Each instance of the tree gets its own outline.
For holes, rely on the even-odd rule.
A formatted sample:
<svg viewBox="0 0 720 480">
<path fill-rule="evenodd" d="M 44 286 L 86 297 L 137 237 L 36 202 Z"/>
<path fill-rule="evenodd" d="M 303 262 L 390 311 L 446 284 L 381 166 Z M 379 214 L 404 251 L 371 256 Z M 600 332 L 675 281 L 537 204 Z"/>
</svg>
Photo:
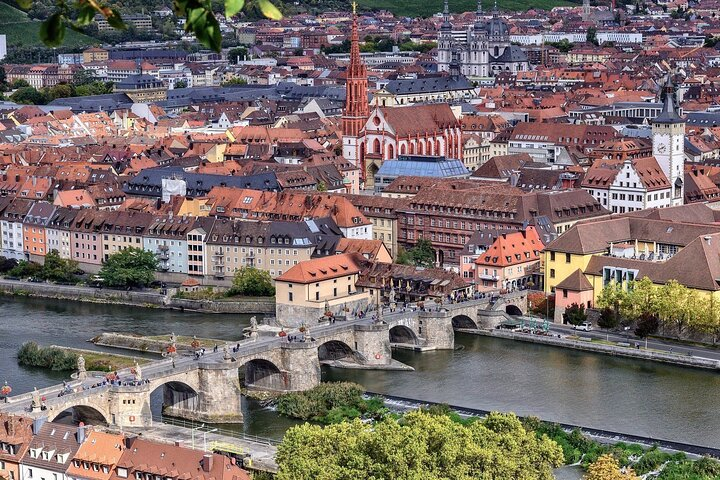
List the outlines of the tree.
<svg viewBox="0 0 720 480">
<path fill-rule="evenodd" d="M 73 73 L 73 77 L 72 84 L 78 86 L 90 84 L 97 80 L 97 78 L 92 70 L 78 69 Z"/>
<path fill-rule="evenodd" d="M 81 96 L 100 95 L 110 93 L 112 93 L 113 89 L 113 82 L 94 81 L 94 82 L 88 84 L 77 86 L 75 90 L 77 96 Z"/>
<path fill-rule="evenodd" d="M 371 425 L 356 420 L 323 427 L 306 423 L 290 428 L 278 448 L 276 458 L 279 468 L 277 480 L 399 479 L 421 478 L 431 480 L 439 479 L 456 480 L 475 478 L 503 478 L 519 480 L 548 480 L 553 478 L 552 468 L 563 463 L 562 449 L 546 436 L 539 437 L 524 428 L 518 419 L 512 414 L 491 413 L 484 419 L 465 425 L 455 422 L 446 415 L 434 415 L 420 410 L 406 414 L 401 420 L 386 418 Z"/>
<path fill-rule="evenodd" d="M 587 41 L 595 45 L 599 45 L 599 43 L 597 37 L 597 29 L 594 27 L 589 27 L 587 31 Z"/>
<path fill-rule="evenodd" d="M 142 287 L 148 285 L 154 281 L 154 274 L 157 267 L 157 259 L 154 253 L 138 248 L 129 248 L 110 255 L 103 265 L 98 275 L 103 279 L 103 283 L 112 287 Z"/>
<path fill-rule="evenodd" d="M 621 471 L 617 460 L 611 454 L 603 454 L 595 462 L 589 465 L 587 474 L 584 476 L 585 480 L 639 480 L 639 477 L 636 476 L 632 468 L 628 467 L 625 471 Z"/>
<path fill-rule="evenodd" d="M 10 96 L 10 100 L 17 103 L 21 104 L 38 105 L 43 105 L 47 103 L 47 99 L 45 95 L 34 88 L 34 87 L 29 86 L 25 87 L 22 87 L 17 90 Z"/>
<path fill-rule="evenodd" d="M 247 48 L 243 47 L 234 47 L 236 48 L 231 48 L 228 52 L 227 56 L 228 60 L 232 63 L 237 64 L 245 59 L 248 53 Z"/>
<path fill-rule="evenodd" d="M 175 82 L 174 87 L 176 89 L 186 88 L 188 87 L 188 83 L 187 80 L 179 80 Z"/>
<path fill-rule="evenodd" d="M 597 323 L 599 327 L 606 330 L 607 338 L 609 341 L 609 330 L 616 328 L 619 324 L 619 320 L 613 309 L 609 307 L 606 307 L 601 310 L 599 319 Z"/>
<path fill-rule="evenodd" d="M 567 308 L 563 314 L 563 318 L 565 322 L 576 326 L 581 324 L 587 321 L 587 315 L 584 304 L 573 303 Z"/>
<path fill-rule="evenodd" d="M 619 324 L 621 308 L 625 306 L 627 302 L 627 292 L 623 289 L 622 285 L 613 280 L 605 286 L 598 296 L 596 304 L 602 308 L 612 308 Z"/>
<path fill-rule="evenodd" d="M 29 87 L 30 85 L 26 80 L 22 79 L 17 79 L 13 81 L 11 85 L 11 89 L 15 90 L 18 89 L 25 87 Z"/>
<path fill-rule="evenodd" d="M 61 83 L 44 90 L 44 92 L 48 100 L 53 100 L 59 98 L 66 98 L 75 96 L 74 88 L 70 85 L 65 83 Z"/>
<path fill-rule="evenodd" d="M 50 47 L 56 47 L 62 44 L 65 36 L 66 28 L 81 29 L 90 25 L 98 13 L 105 18 L 114 30 L 126 30 L 130 27 L 125 24 L 118 8 L 107 5 L 101 0 L 79 0 L 75 3 L 62 0 L 57 2 L 56 6 L 40 27 L 39 36 L 43 43 Z M 173 9 L 176 15 L 185 18 L 185 31 L 193 34 L 200 43 L 219 53 L 222 46 L 222 38 L 220 26 L 215 16 L 215 7 L 211 0 L 173 0 Z M 222 11 L 227 18 L 234 16 L 245 7 L 246 11 L 258 9 L 265 17 L 276 20 L 282 18 L 282 12 L 268 0 L 255 0 L 246 2 L 245 0 L 224 0 L 223 6 L 216 9 Z M 32 9 L 41 0 L 16 0 L 19 7 L 25 10 Z"/>
<path fill-rule="evenodd" d="M 557 42 L 548 42 L 548 45 L 557 48 L 560 52 L 564 53 L 568 53 L 570 51 L 574 48 L 574 44 L 570 42 L 569 41 L 568 39 L 564 38 L 563 39 Z"/>
<path fill-rule="evenodd" d="M 45 279 L 56 282 L 73 282 L 77 279 L 75 273 L 78 269 L 78 263 L 75 261 L 61 258 L 58 251 L 54 249 L 47 253 L 40 276 Z"/>
<path fill-rule="evenodd" d="M 258 269 L 250 266 L 245 266 L 236 271 L 233 280 L 233 284 L 228 293 L 230 295 L 256 296 L 273 296 L 275 292 L 270 275 L 267 271 Z"/>
<path fill-rule="evenodd" d="M 657 286 L 647 277 L 643 277 L 640 281 L 630 281 L 624 302 L 624 315 L 631 321 L 635 321 L 641 316 L 647 314 L 656 314 L 659 309 L 659 292 Z"/>
<path fill-rule="evenodd" d="M 221 86 L 244 85 L 247 85 L 247 81 L 244 79 L 238 77 L 234 77 L 234 78 L 229 79 L 221 83 Z"/>
<path fill-rule="evenodd" d="M 436 254 L 431 242 L 426 239 L 420 239 L 413 248 L 408 251 L 411 263 L 418 267 L 431 268 L 435 266 Z"/>
<path fill-rule="evenodd" d="M 647 349 L 647 338 L 651 335 L 656 334 L 660 326 L 660 322 L 656 314 L 643 314 L 638 320 L 634 332 L 634 334 L 642 339 L 645 339 L 645 346 Z"/>
</svg>

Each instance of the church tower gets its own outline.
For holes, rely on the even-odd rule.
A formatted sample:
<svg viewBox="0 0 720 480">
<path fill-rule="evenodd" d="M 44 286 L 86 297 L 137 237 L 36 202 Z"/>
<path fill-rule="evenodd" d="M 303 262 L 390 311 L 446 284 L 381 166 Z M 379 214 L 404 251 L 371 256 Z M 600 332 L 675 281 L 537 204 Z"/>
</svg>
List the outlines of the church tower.
<svg viewBox="0 0 720 480">
<path fill-rule="evenodd" d="M 353 164 L 362 168 L 363 153 L 361 145 L 360 134 L 369 116 L 369 112 L 367 88 L 367 69 L 360 56 L 358 27 L 357 23 L 356 4 L 353 2 L 353 16 L 351 40 L 350 62 L 347 71 L 345 108 L 342 116 L 343 148 L 343 155 L 345 159 L 350 160 Z"/>
<path fill-rule="evenodd" d="M 588 0 L 583 0 L 582 10 L 582 14 L 581 17 L 584 22 L 586 22 L 590 20 L 591 14 L 591 10 L 590 1 Z"/>
<path fill-rule="evenodd" d="M 451 61 L 452 61 L 453 37 L 452 32 L 452 25 L 450 21 L 450 17 L 448 0 L 444 0 L 443 17 L 443 21 L 440 28 L 440 32 L 438 37 L 437 54 L 437 67 L 439 72 L 449 71 Z"/>
<path fill-rule="evenodd" d="M 485 77 L 489 76 L 489 63 L 487 33 L 487 26 L 483 18 L 482 0 L 478 0 L 477 5 L 476 16 L 471 35 L 469 67 L 467 73 L 469 75 L 479 77 Z"/>
<path fill-rule="evenodd" d="M 684 151 L 685 129 L 685 121 L 679 116 L 676 102 L 675 89 L 671 79 L 672 74 L 668 73 L 667 80 L 663 89 L 663 109 L 659 116 L 652 120 L 652 132 L 653 154 L 672 186 L 672 205 L 682 205 L 684 200 L 684 170 L 685 156 Z"/>
</svg>

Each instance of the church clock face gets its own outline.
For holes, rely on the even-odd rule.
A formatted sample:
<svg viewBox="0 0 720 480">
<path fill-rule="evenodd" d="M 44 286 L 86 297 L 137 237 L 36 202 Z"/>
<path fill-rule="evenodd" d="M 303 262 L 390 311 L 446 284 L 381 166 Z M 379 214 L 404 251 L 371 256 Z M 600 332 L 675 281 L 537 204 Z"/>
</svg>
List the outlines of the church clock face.
<svg viewBox="0 0 720 480">
<path fill-rule="evenodd" d="M 660 143 L 657 148 L 658 152 L 661 153 L 666 153 L 667 151 L 667 145 L 664 143 Z"/>
</svg>

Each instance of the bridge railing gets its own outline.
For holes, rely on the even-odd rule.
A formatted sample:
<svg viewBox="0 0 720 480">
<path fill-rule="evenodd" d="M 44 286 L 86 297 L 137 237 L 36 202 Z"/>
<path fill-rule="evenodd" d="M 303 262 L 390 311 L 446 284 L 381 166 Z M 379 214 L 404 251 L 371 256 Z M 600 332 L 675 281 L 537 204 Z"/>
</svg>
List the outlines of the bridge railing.
<svg viewBox="0 0 720 480">
<path fill-rule="evenodd" d="M 173 417 L 169 417 L 161 415 L 152 415 L 153 422 L 156 422 L 187 429 L 194 429 L 196 434 L 202 434 L 203 431 L 225 437 L 229 437 L 250 442 L 259 444 L 277 446 L 280 442 L 276 440 L 227 429 L 221 428 L 214 425 L 207 425 L 203 423 Z M 203 448 L 199 444 L 197 448 Z"/>
</svg>

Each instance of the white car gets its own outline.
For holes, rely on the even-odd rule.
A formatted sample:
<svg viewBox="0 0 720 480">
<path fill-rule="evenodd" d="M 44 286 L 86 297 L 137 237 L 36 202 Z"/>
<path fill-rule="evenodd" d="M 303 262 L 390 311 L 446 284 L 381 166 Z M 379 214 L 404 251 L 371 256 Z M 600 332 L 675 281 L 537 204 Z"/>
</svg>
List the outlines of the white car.
<svg viewBox="0 0 720 480">
<path fill-rule="evenodd" d="M 585 322 L 581 324 L 573 326 L 574 331 L 575 330 L 586 331 L 590 331 L 593 329 L 592 324 L 591 322 Z"/>
</svg>

